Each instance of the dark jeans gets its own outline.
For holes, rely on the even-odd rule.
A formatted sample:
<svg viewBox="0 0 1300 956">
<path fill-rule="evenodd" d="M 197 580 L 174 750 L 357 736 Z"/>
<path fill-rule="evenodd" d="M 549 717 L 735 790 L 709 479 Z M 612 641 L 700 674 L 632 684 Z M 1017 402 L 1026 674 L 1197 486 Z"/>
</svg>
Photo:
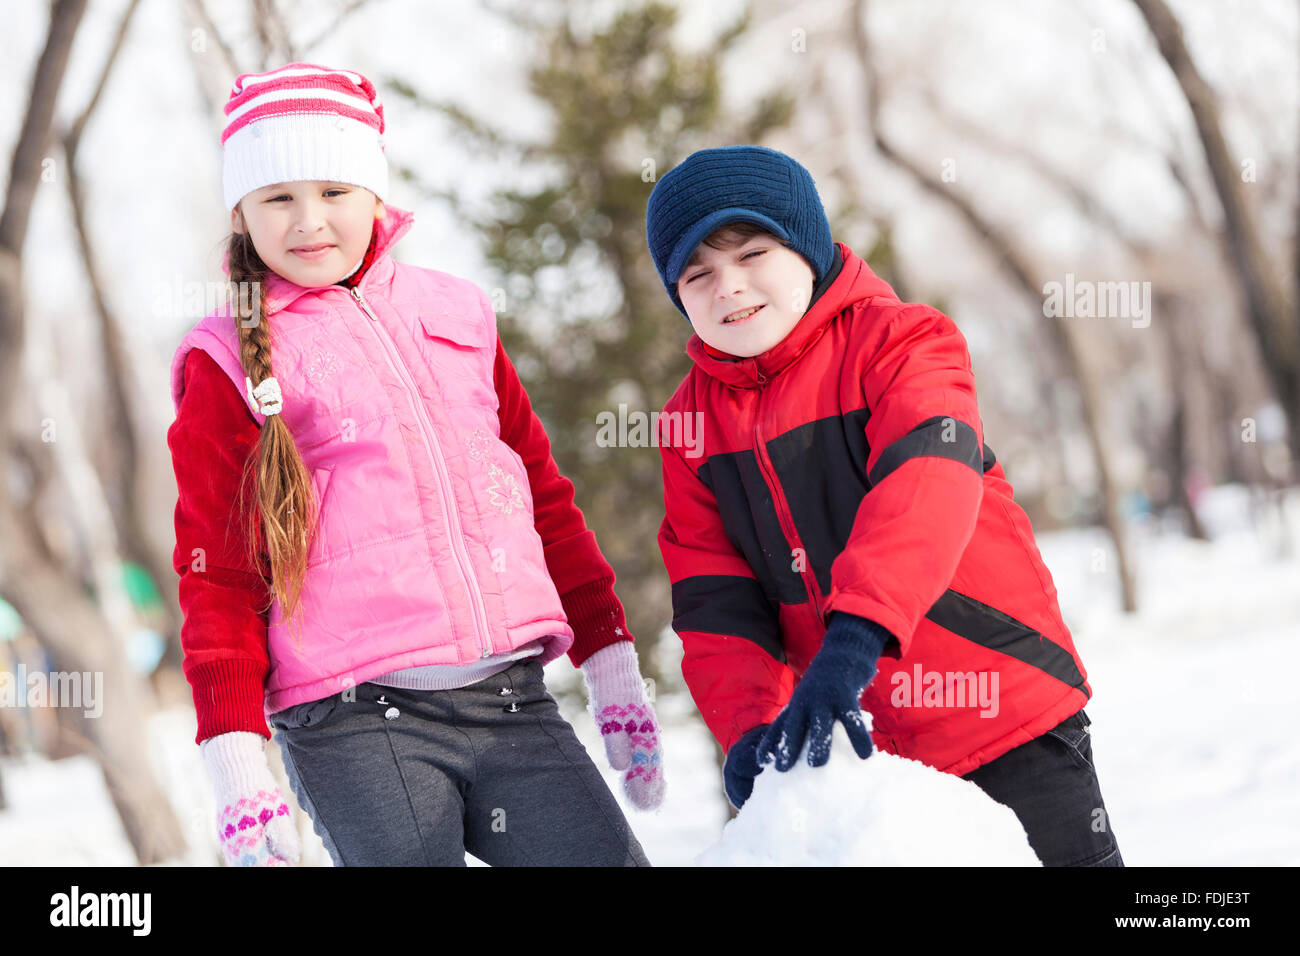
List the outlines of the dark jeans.
<svg viewBox="0 0 1300 956">
<path fill-rule="evenodd" d="M 1031 846 L 1045 866 L 1124 866 L 1105 806 L 1092 760 L 1090 721 L 1082 709 L 1052 729 L 964 776 L 995 800 L 1013 809 L 1025 830 Z"/>
<path fill-rule="evenodd" d="M 612 793 L 545 687 L 542 666 L 535 657 L 519 661 L 503 672 L 463 688 L 431 691 L 405 690 L 364 682 L 356 687 L 353 701 L 339 695 L 295 706 L 270 715 L 292 790 L 337 865 L 465 865 L 465 851 L 492 865 L 565 865 L 644 866 L 649 864 Z"/>
</svg>

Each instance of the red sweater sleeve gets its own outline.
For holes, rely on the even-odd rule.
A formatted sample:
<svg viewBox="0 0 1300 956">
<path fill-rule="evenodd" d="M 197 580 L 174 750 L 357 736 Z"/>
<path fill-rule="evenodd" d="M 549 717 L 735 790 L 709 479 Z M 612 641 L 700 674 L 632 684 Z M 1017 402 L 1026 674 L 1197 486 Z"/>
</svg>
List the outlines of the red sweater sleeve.
<svg viewBox="0 0 1300 956">
<path fill-rule="evenodd" d="M 221 367 L 200 348 L 186 354 L 182 395 L 176 419 L 167 432 L 179 492 L 175 515 L 176 545 L 172 563 L 180 577 L 179 601 L 184 617 L 182 626 L 183 670 L 192 688 L 198 725 L 197 742 L 230 731 L 249 731 L 271 737 L 263 713 L 264 683 L 269 667 L 267 616 L 261 609 L 269 603 L 269 564 L 253 569 L 247 555 L 246 529 L 236 513 L 244 464 L 255 449 L 260 432 L 255 420 Z M 244 492 L 251 502 L 252 480 Z"/>
<path fill-rule="evenodd" d="M 573 482 L 561 475 L 553 458 L 548 437 L 498 336 L 493 382 L 498 396 L 501 437 L 520 456 L 526 466 L 534 507 L 535 526 L 543 542 L 545 561 L 576 639 L 568 654 L 574 666 L 578 666 L 602 647 L 633 638 L 627 628 L 624 610 L 614 591 L 615 574 L 598 547 L 594 532 L 586 527 L 584 516 L 576 504 Z"/>
</svg>

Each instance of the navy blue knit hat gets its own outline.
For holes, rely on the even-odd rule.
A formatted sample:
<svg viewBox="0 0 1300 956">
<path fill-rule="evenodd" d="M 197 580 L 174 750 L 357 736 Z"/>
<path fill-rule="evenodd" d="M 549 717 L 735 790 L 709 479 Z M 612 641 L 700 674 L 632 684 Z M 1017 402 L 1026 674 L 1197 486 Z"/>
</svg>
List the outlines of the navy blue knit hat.
<svg viewBox="0 0 1300 956">
<path fill-rule="evenodd" d="M 814 272 L 814 284 L 827 274 L 834 262 L 834 246 L 827 218 L 810 173 L 790 156 L 764 147 L 748 145 L 703 149 L 692 154 L 660 178 L 647 202 L 646 221 L 648 247 L 668 294 L 680 312 L 687 314 L 675 289 L 687 262 L 700 242 L 722 226 L 740 221 L 753 223 L 769 231 L 806 259 Z"/>
</svg>

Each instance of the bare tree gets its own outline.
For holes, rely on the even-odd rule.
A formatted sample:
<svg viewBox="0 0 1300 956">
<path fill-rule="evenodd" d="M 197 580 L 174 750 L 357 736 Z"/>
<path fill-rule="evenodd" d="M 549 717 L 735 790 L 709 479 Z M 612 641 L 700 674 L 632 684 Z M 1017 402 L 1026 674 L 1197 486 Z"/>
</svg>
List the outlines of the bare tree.
<svg viewBox="0 0 1300 956">
<path fill-rule="evenodd" d="M 1300 296 L 1288 305 L 1284 286 L 1265 250 L 1265 243 L 1242 185 L 1238 164 L 1231 155 L 1223 132 L 1217 95 L 1201 75 L 1186 46 L 1181 26 L 1163 0 L 1133 0 L 1148 26 L 1161 53 L 1177 81 L 1190 110 L 1213 184 L 1224 212 L 1226 250 L 1247 309 L 1247 316 L 1274 390 L 1287 418 L 1292 461 L 1300 463 Z"/>
<path fill-rule="evenodd" d="M 93 93 L 85 108 L 62 136 L 65 163 L 64 180 L 67 186 L 77 240 L 103 346 L 107 400 L 104 404 L 105 433 L 114 436 L 107 446 L 112 459 L 104 469 L 104 485 L 112 501 L 117 536 L 123 556 L 145 567 L 159 594 L 169 596 L 164 605 L 167 622 L 167 647 L 174 648 L 178 643 L 181 616 L 172 585 L 175 577 L 169 546 L 151 535 L 145 509 L 155 504 L 148 497 L 148 486 L 144 479 L 144 450 L 134 398 L 137 393 L 131 387 L 137 377 L 121 319 L 111 310 L 88 226 L 85 189 L 77 164 L 83 134 L 100 101 L 140 0 L 132 0 L 123 15 Z M 179 667 L 179 657 L 172 656 L 163 666 Z"/>
<path fill-rule="evenodd" d="M 61 665 L 101 678 L 105 705 L 99 719 L 88 721 L 86 746 L 98 759 L 128 837 L 141 863 L 154 863 L 177 856 L 185 847 L 179 827 L 165 796 L 155 783 L 141 736 L 150 693 L 147 686 L 127 665 L 122 645 L 97 589 L 90 589 L 64 539 L 86 534 L 86 528 L 76 528 L 77 509 L 50 503 L 50 496 L 83 486 L 89 472 L 73 446 L 21 436 L 12 426 L 19 395 L 29 402 L 57 396 L 58 390 L 25 388 L 19 373 L 26 339 L 23 276 L 23 252 L 31 210 L 51 139 L 54 110 L 74 39 L 85 8 L 85 0 L 58 0 L 52 6 L 47 41 L 36 66 L 29 103 L 14 152 L 4 210 L 0 217 L 0 458 L 7 471 L 0 485 L 0 590 Z M 101 566 L 91 569 L 90 579 L 100 583 L 112 573 Z M 90 547 L 91 561 L 103 560 L 98 548 Z M 102 529 L 91 529 L 91 535 L 102 542 Z M 54 527 L 71 519 L 75 529 Z M 38 480 L 44 473 L 54 475 L 55 481 Z"/>
<path fill-rule="evenodd" d="M 1035 269 L 1029 258 L 1009 234 L 976 208 L 973 202 L 899 150 L 880 123 L 882 90 L 874 65 L 866 19 L 867 0 L 855 0 L 850 9 L 852 42 L 863 77 L 869 132 L 877 152 L 902 169 L 929 194 L 951 206 L 991 252 L 1000 267 L 1038 312 L 1042 306 L 1041 284 L 1034 277 Z M 1111 538 L 1115 550 L 1122 605 L 1126 612 L 1137 610 L 1136 590 L 1116 484 L 1112 477 L 1103 434 L 1102 411 L 1096 377 L 1076 343 L 1072 331 L 1061 316 L 1048 318 L 1049 339 L 1064 369 L 1076 384 L 1082 407 L 1082 423 L 1089 442 L 1098 479 L 1103 524 Z"/>
<path fill-rule="evenodd" d="M 1210 373 L 1204 363 L 1200 341 L 1187 334 L 1184 321 L 1157 322 L 1169 359 L 1166 377 L 1172 402 L 1164 448 L 1164 466 L 1169 473 L 1173 502 L 1182 512 L 1183 522 L 1189 536 L 1200 541 L 1208 537 L 1190 499 L 1187 486 L 1190 467 L 1187 435 L 1190 398 L 1194 383 L 1204 381 Z M 1100 226 L 1123 246 L 1130 261 L 1158 265 L 1163 252 L 1147 241 L 1136 238 L 1118 215 L 1084 185 L 1031 150 L 1019 147 L 1002 139 L 990 129 L 948 113 L 929 86 L 924 94 L 936 116 L 945 127 L 961 133 L 963 137 L 1024 166 L 1070 201 L 1087 222 Z M 1156 284 L 1154 295 L 1158 315 L 1188 315 L 1191 304 Z M 1199 235 L 1207 238 L 1213 235 L 1194 203 L 1190 204 L 1191 217 Z M 1177 157 L 1161 152 L 1161 156 L 1171 167 L 1177 164 Z M 1194 368 L 1200 375 L 1184 374 Z"/>
<path fill-rule="evenodd" d="M 36 69 L 29 106 L 14 151 L 4 209 L 0 216 L 0 465 L 7 469 L 0 479 L 0 589 L 4 589 L 8 574 L 4 543 L 13 537 L 13 510 L 9 495 L 10 461 L 9 420 L 12 412 L 24 344 L 22 254 L 32 205 L 41 172 L 42 156 L 49 133 L 58 92 L 76 31 L 84 12 L 85 0 L 66 0 L 52 6 L 50 25 L 45 47 Z"/>
</svg>

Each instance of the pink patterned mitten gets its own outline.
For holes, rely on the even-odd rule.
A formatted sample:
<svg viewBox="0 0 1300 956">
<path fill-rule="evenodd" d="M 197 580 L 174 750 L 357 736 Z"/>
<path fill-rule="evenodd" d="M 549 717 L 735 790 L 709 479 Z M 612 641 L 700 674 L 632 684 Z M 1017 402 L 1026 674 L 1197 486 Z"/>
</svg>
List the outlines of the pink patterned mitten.
<svg viewBox="0 0 1300 956">
<path fill-rule="evenodd" d="M 589 709 L 601 733 L 609 763 L 613 769 L 624 772 L 623 788 L 631 804 L 640 810 L 652 810 L 659 806 L 664 796 L 666 781 L 661 763 L 658 722 L 653 708 L 646 695 L 635 651 L 630 641 L 622 641 L 601 649 L 583 663 L 582 668 L 590 699 Z"/>
<path fill-rule="evenodd" d="M 265 739 L 257 733 L 232 732 L 204 740 L 200 746 L 214 783 L 218 812 L 218 841 L 227 864 L 231 866 L 286 866 L 300 857 L 300 844 L 290 808 L 271 774 L 264 750 Z"/>
</svg>

